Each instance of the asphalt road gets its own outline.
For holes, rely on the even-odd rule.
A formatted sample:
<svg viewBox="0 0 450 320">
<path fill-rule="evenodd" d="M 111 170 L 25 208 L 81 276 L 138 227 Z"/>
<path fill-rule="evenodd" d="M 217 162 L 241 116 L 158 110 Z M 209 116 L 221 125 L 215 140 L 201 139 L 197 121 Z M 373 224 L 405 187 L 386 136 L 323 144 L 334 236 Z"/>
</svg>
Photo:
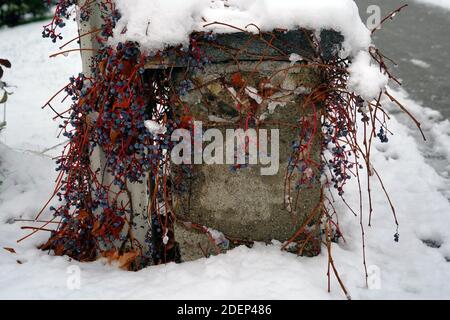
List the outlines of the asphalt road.
<svg viewBox="0 0 450 320">
<path fill-rule="evenodd" d="M 384 54 L 395 61 L 398 65 L 394 71 L 401 79 L 404 87 L 413 99 L 420 102 L 424 105 L 440 111 L 446 117 L 450 120 L 450 11 L 439 7 L 429 6 L 412 1 L 386 0 L 355 0 L 360 10 L 360 15 L 365 23 L 369 15 L 367 11 L 368 5 L 380 5 L 382 12 L 382 17 L 386 16 L 392 11 L 406 3 L 410 5 L 396 16 L 394 20 L 388 20 L 381 29 L 374 34 L 374 44 L 381 49 Z"/>
</svg>

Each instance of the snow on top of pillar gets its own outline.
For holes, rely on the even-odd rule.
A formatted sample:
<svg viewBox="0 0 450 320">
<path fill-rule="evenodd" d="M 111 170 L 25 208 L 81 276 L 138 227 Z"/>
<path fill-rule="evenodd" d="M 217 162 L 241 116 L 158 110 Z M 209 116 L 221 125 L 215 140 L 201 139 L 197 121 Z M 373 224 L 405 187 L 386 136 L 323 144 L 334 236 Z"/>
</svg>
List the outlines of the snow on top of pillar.
<svg viewBox="0 0 450 320">
<path fill-rule="evenodd" d="M 186 44 L 192 31 L 206 31 L 213 30 L 218 33 L 224 33 L 237 32 L 232 28 L 216 25 L 204 27 L 208 23 L 221 22 L 253 32 L 258 32 L 256 26 L 247 26 L 252 23 L 265 31 L 270 31 L 276 28 L 292 29 L 302 27 L 314 30 L 333 29 L 340 32 L 344 35 L 346 48 L 352 51 L 367 48 L 370 43 L 370 32 L 361 21 L 357 7 L 353 0 L 225 0 L 124 0 L 116 0 L 116 4 L 122 16 L 116 28 L 115 37 L 116 41 L 130 40 L 139 42 L 143 47 L 149 50 L 158 50 L 170 45 Z M 121 30 L 127 30 L 122 35 Z"/>
<path fill-rule="evenodd" d="M 359 66 L 350 71 L 354 80 L 350 82 L 354 90 L 366 98 L 374 98 L 387 82 L 387 77 L 381 74 L 360 51 L 366 51 L 371 43 L 370 32 L 362 22 L 356 5 L 353 0 L 150 0 L 116 0 L 116 4 L 122 16 L 115 29 L 112 43 L 127 41 L 137 41 L 144 50 L 153 51 L 159 50 L 171 45 L 188 44 L 190 34 L 194 31 L 213 31 L 217 33 L 227 33 L 236 32 L 236 29 L 215 24 L 205 27 L 205 25 L 215 22 L 225 23 L 255 33 L 259 32 L 258 28 L 263 31 L 270 31 L 277 28 L 286 29 L 295 29 L 300 27 L 319 31 L 323 29 L 332 29 L 341 33 L 345 38 L 341 56 L 353 56 L 356 60 L 354 64 Z M 363 84 L 366 72 L 373 84 L 368 86 Z"/>
</svg>

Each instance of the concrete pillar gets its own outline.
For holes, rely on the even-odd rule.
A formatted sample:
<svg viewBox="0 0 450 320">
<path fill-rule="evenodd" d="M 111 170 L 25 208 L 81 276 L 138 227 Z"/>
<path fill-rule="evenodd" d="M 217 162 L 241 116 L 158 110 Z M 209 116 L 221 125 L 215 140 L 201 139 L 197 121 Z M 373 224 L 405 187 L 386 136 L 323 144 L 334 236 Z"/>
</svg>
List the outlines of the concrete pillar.
<svg viewBox="0 0 450 320">
<path fill-rule="evenodd" d="M 279 150 L 270 150 L 271 141 L 268 142 L 269 153 L 279 152 L 279 163 L 271 164 L 280 169 L 273 175 L 262 175 L 261 169 L 269 166 L 257 164 L 233 172 L 231 164 L 215 165 L 192 165 L 192 177 L 185 177 L 189 190 L 176 198 L 174 210 L 183 220 L 191 221 L 218 230 L 235 239 L 269 242 L 274 239 L 281 241 L 289 239 L 304 222 L 306 218 L 320 200 L 321 186 L 318 178 L 311 188 L 303 190 L 297 211 L 290 213 L 286 207 L 287 190 L 291 189 L 295 198 L 295 189 L 298 176 L 294 173 L 294 178 L 287 182 L 288 159 L 293 155 L 292 145 L 301 135 L 297 124 L 301 117 L 313 117 L 313 108 L 303 105 L 307 96 L 320 82 L 318 71 L 312 68 L 292 67 L 289 62 L 243 62 L 238 65 L 232 62 L 215 64 L 191 75 L 196 82 L 209 84 L 201 89 L 195 89 L 182 98 L 196 120 L 203 122 L 205 130 L 212 127 L 219 129 L 226 138 L 226 129 L 236 129 L 240 118 L 236 107 L 238 99 L 243 109 L 258 104 L 257 118 L 262 119 L 260 125 L 250 124 L 249 128 L 266 129 L 269 139 L 276 139 L 271 134 L 271 128 L 279 131 Z M 317 118 L 318 133 L 315 135 L 310 152 L 315 163 L 320 163 L 321 144 L 320 125 Z M 272 97 L 264 99 L 249 91 L 260 89 L 260 83 L 270 78 L 266 85 L 277 90 Z M 237 93 L 238 89 L 231 86 L 233 75 L 240 74 L 248 89 L 248 92 Z M 321 108 L 317 104 L 317 113 L 320 119 Z M 317 170 L 311 174 L 321 176 Z"/>
<path fill-rule="evenodd" d="M 127 182 L 127 191 L 122 193 L 117 199 L 117 203 L 130 203 L 128 207 L 130 212 L 126 214 L 127 222 L 121 232 L 121 237 L 128 240 L 117 240 L 112 243 L 100 243 L 102 251 L 111 250 L 119 250 L 123 253 L 129 251 L 135 251 L 140 255 L 136 262 L 142 265 L 136 268 L 138 268 L 152 263 L 149 244 L 147 237 L 151 231 L 151 224 L 148 215 L 148 206 L 147 183 L 135 183 Z M 89 0 L 80 0 L 79 7 L 83 6 L 87 2 L 89 3 L 90 13 L 90 17 L 88 21 L 81 21 L 78 16 L 79 30 L 80 36 L 101 28 L 103 23 L 100 10 L 100 0 L 95 1 Z M 107 160 L 103 151 L 98 145 L 94 150 L 91 157 L 91 170 L 96 173 L 96 179 L 104 185 L 110 185 L 113 180 L 112 175 L 105 171 Z M 97 40 L 97 33 L 92 33 L 86 36 L 82 36 L 80 40 L 80 45 L 82 49 L 92 49 L 97 50 L 102 46 Z M 93 76 L 91 71 L 92 59 L 97 52 L 88 50 L 81 50 L 83 69 L 83 73 L 88 77 Z M 109 204 L 111 205 L 112 200 L 120 191 L 119 187 L 112 184 L 109 195 Z M 90 114 L 90 120 L 95 121 L 97 114 Z M 97 217 L 102 215 L 102 210 L 98 209 L 96 213 Z"/>
<path fill-rule="evenodd" d="M 305 102 L 310 93 L 322 83 L 320 68 L 313 66 L 312 61 L 318 61 L 316 49 L 303 30 L 284 32 L 275 32 L 275 38 L 269 33 L 260 38 L 243 33 L 218 35 L 213 41 L 199 36 L 197 43 L 210 62 L 202 68 L 183 67 L 183 62 L 177 61 L 171 63 L 179 67 L 171 71 L 173 87 L 177 88 L 188 81 L 192 87 L 178 105 L 174 105 L 175 113 L 188 109 L 193 120 L 202 121 L 204 130 L 213 127 L 220 130 L 225 138 L 227 129 L 236 129 L 242 119 L 239 115 L 239 107 L 246 114 L 252 107 L 256 112 L 256 123 L 247 124 L 249 128 L 269 129 L 279 129 L 279 171 L 274 175 L 261 175 L 261 164 L 251 166 L 231 173 L 230 164 L 218 165 L 201 164 L 172 166 L 173 181 L 177 181 L 177 172 L 188 169 L 191 175 L 183 177 L 182 193 L 175 187 L 173 207 L 178 219 L 175 229 L 175 236 L 180 245 L 182 260 L 188 260 L 200 257 L 204 254 L 215 254 L 218 248 L 210 245 L 211 241 L 191 227 L 191 223 L 220 231 L 229 239 L 242 243 L 257 241 L 269 242 L 273 240 L 286 241 L 302 226 L 321 201 L 322 187 L 320 181 L 320 168 L 315 168 L 311 171 L 312 181 L 310 185 L 297 186 L 298 172 L 289 173 L 289 159 L 293 154 L 292 144 L 301 136 L 300 119 L 308 119 L 311 123 L 316 121 L 316 131 L 309 150 L 312 160 L 320 165 L 321 145 L 320 116 L 322 112 L 320 100 L 313 105 Z M 341 35 L 332 31 L 322 31 L 322 59 L 331 58 L 338 49 L 343 40 Z M 320 248 L 320 229 L 318 223 L 319 211 L 309 223 L 313 241 L 302 250 L 305 255 L 318 255 Z M 219 247 L 219 252 L 225 248 Z"/>
<path fill-rule="evenodd" d="M 182 103 L 188 106 L 192 117 L 225 132 L 227 128 L 235 129 L 238 118 L 237 102 L 243 107 L 257 107 L 260 124 L 250 123 L 249 127 L 257 127 L 267 129 L 279 129 L 280 147 L 280 165 L 278 173 L 272 176 L 261 176 L 261 165 L 254 165 L 236 172 L 230 172 L 230 165 L 195 165 L 191 168 L 193 175 L 184 179 L 188 191 L 180 193 L 174 185 L 173 206 L 177 219 L 174 230 L 183 261 L 192 260 L 221 252 L 229 248 L 228 242 L 224 240 L 220 245 L 214 244 L 215 231 L 205 232 L 209 227 L 222 232 L 229 238 L 244 241 L 285 241 L 303 224 L 320 200 L 322 188 L 318 179 L 308 188 L 302 191 L 298 204 L 295 208 L 289 207 L 295 196 L 287 194 L 285 190 L 296 188 L 295 177 L 290 181 L 286 180 L 289 158 L 292 152 L 292 144 L 299 136 L 298 120 L 302 117 L 310 119 L 320 114 L 320 102 L 312 108 L 305 101 L 310 91 L 321 83 L 320 69 L 313 67 L 301 67 L 317 58 L 317 51 L 304 31 L 288 32 L 277 32 L 274 41 L 269 33 L 266 38 L 251 38 L 246 34 L 219 35 L 216 40 L 199 40 L 199 44 L 212 62 L 203 69 L 189 68 L 185 62 L 175 61 L 176 68 L 171 71 L 173 87 L 178 88 L 187 77 L 195 86 L 182 99 Z M 134 184 L 128 183 L 128 192 L 120 197 L 119 201 L 131 201 L 129 221 L 133 221 L 131 228 L 124 226 L 123 235 L 131 234 L 144 252 L 149 252 L 146 239 L 150 231 L 147 184 Z M 100 169 L 96 179 L 108 185 L 113 177 L 104 172 L 106 161 L 104 153 L 97 147 L 91 158 L 91 165 L 94 172 Z M 331 56 L 338 48 L 343 39 L 338 33 L 325 31 L 321 34 L 323 57 Z M 88 23 L 80 21 L 80 34 L 85 33 L 100 27 L 102 22 L 99 11 L 95 8 Z M 320 162 L 321 142 L 319 133 L 313 140 L 309 151 L 313 160 Z M 86 75 L 90 75 L 90 61 L 94 52 L 82 51 L 83 67 Z M 99 49 L 94 35 L 81 38 L 81 47 Z M 116 242 L 108 247 L 129 250 L 137 249 L 136 243 L 128 241 L 124 243 Z M 243 81 L 250 92 L 232 86 L 237 81 Z M 148 63 L 149 69 L 161 69 L 160 62 Z M 182 167 L 173 165 L 171 169 L 174 177 Z M 273 92 L 261 99 L 261 89 Z M 182 106 L 174 104 L 175 114 Z M 313 232 L 318 238 L 320 230 L 314 228 Z M 317 253 L 315 248 L 311 248 L 311 254 Z M 318 176 L 319 172 L 313 171 L 311 175 Z M 239 73 L 239 80 L 233 78 Z"/>
</svg>

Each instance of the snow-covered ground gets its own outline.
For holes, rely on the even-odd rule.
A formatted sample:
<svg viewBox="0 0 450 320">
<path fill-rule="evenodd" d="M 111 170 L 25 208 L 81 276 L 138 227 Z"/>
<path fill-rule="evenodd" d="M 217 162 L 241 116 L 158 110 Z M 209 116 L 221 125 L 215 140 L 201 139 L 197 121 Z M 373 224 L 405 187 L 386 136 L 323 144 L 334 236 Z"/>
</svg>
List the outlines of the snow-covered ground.
<svg viewBox="0 0 450 320">
<path fill-rule="evenodd" d="M 52 159 L 30 152 L 41 151 L 61 141 L 56 139 L 57 123 L 53 122 L 51 111 L 39 108 L 53 93 L 64 85 L 69 75 L 79 72 L 80 63 L 76 54 L 55 59 L 46 58 L 58 48 L 40 38 L 40 23 L 0 31 L 1 57 L 10 58 L 14 68 L 6 72 L 4 80 L 18 86 L 8 105 L 8 127 L 0 136 L 5 145 L 0 145 L 0 215 L 0 298 L 63 299 L 132 299 L 200 299 L 345 299 L 336 281 L 332 280 L 332 292 L 327 294 L 327 258 L 325 253 L 315 258 L 304 258 L 281 252 L 279 243 L 268 246 L 260 244 L 251 249 L 241 247 L 220 256 L 179 265 L 173 264 L 149 268 L 135 273 L 122 271 L 101 261 L 81 264 L 64 257 L 53 257 L 35 248 L 49 236 L 44 231 L 19 244 L 15 241 L 30 232 L 19 227 L 31 224 L 13 220 L 33 218 L 51 194 L 55 175 Z M 450 171 L 450 123 L 433 110 L 425 108 L 410 100 L 405 92 L 397 90 L 396 94 L 422 121 L 430 142 L 424 145 L 418 140 L 416 131 L 393 106 L 389 110 L 392 115 L 389 129 L 395 133 L 388 144 L 376 143 L 372 153 L 374 165 L 380 173 L 396 207 L 400 225 L 400 243 L 394 242 L 395 227 L 389 206 L 377 182 L 372 180 L 374 210 L 373 227 L 366 227 L 367 260 L 371 273 L 372 289 L 365 288 L 359 220 L 341 203 L 336 203 L 346 241 L 333 246 L 334 260 L 344 282 L 354 299 L 384 299 L 450 298 L 450 231 L 450 203 L 445 195 L 450 189 L 444 173 Z M 81 270 L 81 288 L 73 291 L 67 284 L 77 267 Z M 358 208 L 357 185 L 353 184 L 347 187 L 347 199 L 351 206 Z M 1 248 L 14 248 L 15 254 Z"/>
<path fill-rule="evenodd" d="M 13 87 L 9 90 L 14 92 L 7 105 L 7 113 L 8 129 L 0 134 L 0 141 L 16 149 L 39 152 L 60 142 L 57 138 L 59 122 L 51 120 L 55 114 L 48 108 L 41 110 L 41 108 L 53 94 L 67 84 L 69 77 L 81 71 L 81 60 L 79 54 L 73 54 L 66 57 L 62 56 L 49 60 L 50 55 L 58 51 L 58 47 L 48 40 L 41 38 L 42 22 L 30 24 L 12 29 L 0 29 L 0 56 L 9 59 L 13 65 L 12 69 L 6 70 L 3 80 Z M 76 33 L 76 25 L 70 23 L 64 33 L 68 33 L 66 39 L 70 40 Z M 56 106 L 60 111 L 65 109 L 61 106 Z"/>
</svg>

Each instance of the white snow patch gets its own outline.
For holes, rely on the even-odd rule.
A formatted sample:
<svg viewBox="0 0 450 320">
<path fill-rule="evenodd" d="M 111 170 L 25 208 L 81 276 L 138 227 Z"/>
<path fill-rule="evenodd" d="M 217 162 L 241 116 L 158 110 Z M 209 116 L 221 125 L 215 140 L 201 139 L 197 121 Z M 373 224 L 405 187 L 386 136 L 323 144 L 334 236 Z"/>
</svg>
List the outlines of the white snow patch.
<svg viewBox="0 0 450 320">
<path fill-rule="evenodd" d="M 226 123 L 231 121 L 224 119 L 223 118 L 212 115 L 209 115 L 208 118 L 209 121 L 213 122 L 222 123 Z"/>
<path fill-rule="evenodd" d="M 380 71 L 380 67 L 371 63 L 371 58 L 369 52 L 362 51 L 357 54 L 349 68 L 350 76 L 348 82 L 349 89 L 361 95 L 364 99 L 369 100 L 377 98 L 381 89 L 385 88 L 388 83 L 388 76 Z"/>
<path fill-rule="evenodd" d="M 166 126 L 164 126 L 152 120 L 146 120 L 144 123 L 145 126 L 148 131 L 154 135 L 164 134 L 168 131 L 167 130 Z"/>
<path fill-rule="evenodd" d="M 249 24 L 257 25 L 262 31 L 269 31 L 278 28 L 292 29 L 302 27 L 318 31 L 324 29 L 333 29 L 342 33 L 345 38 L 341 55 L 345 57 L 351 55 L 356 57 L 352 67 L 351 88 L 363 97 L 374 98 L 387 83 L 386 77 L 370 65 L 370 59 L 367 52 L 368 48 L 371 43 L 370 32 L 362 22 L 356 5 L 353 0 L 249 0 L 245 1 L 235 0 L 153 0 L 152 5 L 148 5 L 148 0 L 134 0 L 132 6 L 128 0 L 116 0 L 117 6 L 122 15 L 116 27 L 112 44 L 129 40 L 136 41 L 146 50 L 153 51 L 163 49 L 168 46 L 181 44 L 187 45 L 190 34 L 194 31 L 213 31 L 217 33 L 225 33 L 236 32 L 236 29 L 215 24 L 205 27 L 208 23 L 221 22 L 256 33 L 260 30 Z M 299 56 L 291 55 L 291 61 L 298 61 Z"/>
<path fill-rule="evenodd" d="M 256 88 L 249 86 L 248 85 L 245 89 L 245 93 L 251 98 L 258 104 L 260 104 L 263 102 L 263 98 L 258 94 L 258 90 Z"/>
<path fill-rule="evenodd" d="M 165 234 L 163 238 L 163 244 L 166 245 L 168 244 L 169 240 L 168 233 L 168 229 L 166 229 Z"/>
<path fill-rule="evenodd" d="M 117 0 L 116 4 L 122 15 L 115 29 L 115 37 L 113 42 L 130 40 L 139 42 L 143 47 L 151 51 L 161 49 L 171 45 L 187 44 L 191 31 L 207 31 L 212 30 L 219 33 L 228 33 L 237 31 L 232 28 L 216 25 L 205 27 L 207 23 L 222 22 L 243 29 L 257 33 L 259 29 L 247 25 L 254 23 L 263 31 L 270 31 L 276 28 L 286 28 L 291 29 L 301 27 L 317 30 L 326 29 L 334 29 L 344 35 L 346 49 L 355 53 L 359 50 L 367 48 L 370 43 L 370 32 L 361 21 L 357 7 L 353 0 L 317 0 L 313 1 L 307 0 L 173 0 L 153 0 L 150 6 L 148 0 L 134 0 L 131 6 L 130 0 Z"/>
<path fill-rule="evenodd" d="M 410 62 L 415 65 L 422 68 L 426 68 L 424 69 L 431 67 L 429 66 L 431 65 L 426 62 L 422 60 L 416 59 L 411 59 Z"/>
<path fill-rule="evenodd" d="M 273 114 L 277 108 L 277 107 L 281 106 L 282 107 L 286 106 L 286 103 L 284 102 L 274 101 L 270 101 L 268 105 L 268 108 L 269 114 Z"/>
<path fill-rule="evenodd" d="M 50 59 L 49 55 L 58 52 L 58 47 L 49 40 L 44 40 L 41 35 L 42 25 L 49 22 L 42 21 L 9 29 L 5 28 L 0 29 L 1 58 L 10 59 L 13 68 L 6 70 L 2 80 L 15 87 L 9 88 L 14 94 L 9 97 L 7 104 L 7 126 L 0 136 L 0 141 L 15 148 L 38 152 L 62 142 L 57 136 L 60 130 L 58 126 L 60 122 L 52 120 L 56 114 L 47 107 L 43 111 L 41 108 L 50 97 L 69 82 L 68 78 L 81 72 L 81 62 L 80 55 L 75 52 L 66 57 L 62 56 Z M 77 36 L 77 28 L 75 23 L 68 23 L 64 30 L 65 40 L 69 40 Z M 65 94 L 61 94 L 55 100 L 54 106 L 58 112 L 63 112 L 69 107 L 70 99 L 66 99 L 64 103 L 60 103 Z M 48 153 L 53 156 L 60 154 L 61 148 Z"/>
<path fill-rule="evenodd" d="M 293 65 L 297 62 L 303 60 L 303 56 L 302 58 L 299 54 L 293 53 L 292 53 L 289 58 L 289 59 L 291 63 L 291 65 Z"/>
</svg>

